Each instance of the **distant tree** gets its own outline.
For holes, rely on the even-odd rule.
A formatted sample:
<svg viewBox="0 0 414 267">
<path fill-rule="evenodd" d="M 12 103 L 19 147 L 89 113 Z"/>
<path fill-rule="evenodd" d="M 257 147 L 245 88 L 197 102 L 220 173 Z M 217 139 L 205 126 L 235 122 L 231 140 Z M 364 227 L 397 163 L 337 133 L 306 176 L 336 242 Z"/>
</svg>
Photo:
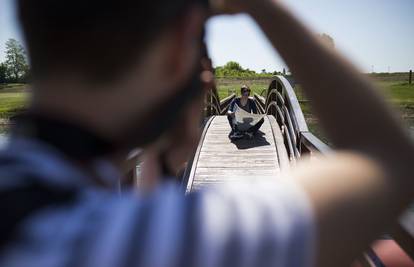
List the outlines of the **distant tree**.
<svg viewBox="0 0 414 267">
<path fill-rule="evenodd" d="M 266 69 L 262 69 L 261 74 L 266 74 Z"/>
<path fill-rule="evenodd" d="M 259 74 L 254 71 L 255 70 L 251 70 L 248 68 L 244 69 L 240 64 L 234 61 L 230 61 L 223 66 L 219 66 L 214 69 L 215 75 L 217 77 L 259 77 L 257 76 L 264 77 L 269 77 L 273 74 L 269 73 L 266 73 L 266 69 L 265 71 Z"/>
<path fill-rule="evenodd" d="M 25 68 L 23 72 L 23 75 L 19 78 L 19 82 L 26 83 L 30 82 L 31 76 L 30 68 L 28 64 L 27 65 L 26 63 Z"/>
<path fill-rule="evenodd" d="M 21 81 L 21 77 L 26 77 L 29 69 L 26 56 L 26 53 L 23 47 L 17 40 L 13 39 L 9 39 L 6 43 L 6 59 L 5 64 L 7 68 L 9 77 L 15 82 Z"/>
<path fill-rule="evenodd" d="M 227 64 L 223 67 L 230 70 L 239 71 L 243 71 L 243 69 L 240 64 L 234 61 L 229 61 L 231 62 L 225 63 Z"/>
<path fill-rule="evenodd" d="M 215 72 L 216 76 L 221 77 L 244 77 L 248 75 L 249 72 L 250 74 L 250 70 L 246 70 L 238 63 L 234 61 L 230 61 L 223 66 L 220 66 L 215 69 Z"/>
<path fill-rule="evenodd" d="M 6 83 L 7 81 L 7 71 L 8 71 L 7 67 L 4 63 L 0 63 L 0 83 Z"/>
</svg>

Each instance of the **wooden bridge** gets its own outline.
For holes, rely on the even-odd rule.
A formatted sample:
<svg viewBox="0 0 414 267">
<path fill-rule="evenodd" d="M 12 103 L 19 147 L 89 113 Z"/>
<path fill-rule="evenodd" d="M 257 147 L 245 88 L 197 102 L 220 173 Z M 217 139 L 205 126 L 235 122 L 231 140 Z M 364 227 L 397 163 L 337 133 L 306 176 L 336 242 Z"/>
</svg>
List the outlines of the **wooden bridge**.
<svg viewBox="0 0 414 267">
<path fill-rule="evenodd" d="M 282 168 L 287 168 L 289 164 L 288 156 L 285 149 L 281 132 L 274 117 L 269 116 L 265 117 L 265 121 L 255 138 L 251 140 L 242 139 L 231 142 L 228 137 L 229 131 L 229 124 L 226 116 L 212 116 L 207 122 L 189 174 L 186 190 L 188 192 L 207 185 L 218 184 L 225 182 L 234 182 L 246 180 L 263 179 L 273 179 L 279 176 Z"/>
<path fill-rule="evenodd" d="M 209 92 L 206 98 L 206 120 L 201 138 L 197 149 L 184 175 L 183 183 L 187 193 L 209 185 L 237 181 L 260 179 L 274 179 L 280 176 L 281 170 L 286 169 L 304 154 L 322 151 L 327 152 L 329 148 L 309 131 L 298 101 L 294 92 L 288 81 L 282 76 L 276 76 L 268 88 L 261 93 L 266 96 L 255 94 L 254 99 L 259 113 L 266 114 L 263 125 L 257 135 L 251 140 L 242 139 L 232 142 L 228 137 L 230 127 L 226 115 L 229 104 L 236 96 L 232 95 L 220 101 L 215 87 Z"/>
<path fill-rule="evenodd" d="M 230 128 L 226 115 L 230 103 L 235 98 L 234 94 L 220 101 L 216 88 L 212 88 L 206 96 L 205 105 L 205 120 L 202 134 L 197 148 L 188 163 L 182 179 L 183 190 L 188 193 L 210 185 L 219 185 L 225 182 L 251 181 L 261 179 L 276 179 L 281 178 L 281 171 L 291 167 L 302 155 L 324 154 L 330 151 L 329 147 L 312 134 L 309 130 L 294 91 L 289 82 L 282 76 L 275 76 L 267 89 L 260 94 L 255 94 L 254 99 L 260 114 L 266 114 L 264 123 L 254 139 L 233 141 L 228 138 Z M 392 238 L 387 238 L 380 240 L 358 260 L 355 266 L 379 266 L 397 267 L 414 266 L 414 212 L 406 214 L 394 231 L 390 234 Z"/>
</svg>

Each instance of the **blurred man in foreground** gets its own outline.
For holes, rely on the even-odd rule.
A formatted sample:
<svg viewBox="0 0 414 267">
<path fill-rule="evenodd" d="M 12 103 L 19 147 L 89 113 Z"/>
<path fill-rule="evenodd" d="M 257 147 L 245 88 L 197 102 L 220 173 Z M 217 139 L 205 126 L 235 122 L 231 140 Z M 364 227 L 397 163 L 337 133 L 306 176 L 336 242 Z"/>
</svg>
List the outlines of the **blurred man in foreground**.
<svg viewBox="0 0 414 267">
<path fill-rule="evenodd" d="M 284 59 L 315 105 L 315 110 L 338 150 L 322 160 L 304 163 L 285 175 L 290 177 L 268 184 L 257 184 L 239 188 L 225 187 L 184 197 L 175 184 L 164 184 L 148 195 L 137 195 L 127 191 L 120 195 L 115 190 L 119 172 L 107 158 L 118 153 L 122 155 L 134 147 L 156 147 L 161 150 L 175 142 L 169 131 L 184 110 L 201 91 L 199 67 L 202 28 L 209 11 L 204 3 L 189 0 L 175 1 L 83 1 L 19 0 L 18 9 L 32 64 L 34 95 L 30 110 L 16 125 L 8 145 L 0 154 L 0 201 L 2 213 L 0 266 L 152 266 L 346 266 L 361 253 L 375 237 L 394 223 L 413 196 L 412 161 L 414 149 L 411 142 L 375 90 L 351 65 L 319 44 L 314 37 L 278 0 L 224 0 L 211 2 L 215 12 L 247 13 L 255 20 Z M 149 159 L 155 176 L 161 165 L 157 157 Z M 190 119 L 183 131 L 192 131 L 196 126 Z M 318 67 L 308 71 L 317 59 Z M 347 108 L 352 100 L 353 109 Z"/>
</svg>

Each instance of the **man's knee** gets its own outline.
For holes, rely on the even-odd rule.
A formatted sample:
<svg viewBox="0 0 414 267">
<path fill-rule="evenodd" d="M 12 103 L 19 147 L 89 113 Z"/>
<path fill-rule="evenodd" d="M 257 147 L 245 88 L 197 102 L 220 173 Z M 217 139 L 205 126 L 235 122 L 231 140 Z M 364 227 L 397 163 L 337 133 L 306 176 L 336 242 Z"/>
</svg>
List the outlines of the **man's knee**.
<svg viewBox="0 0 414 267">
<path fill-rule="evenodd" d="M 259 120 L 255 126 L 256 129 L 259 129 L 262 125 L 264 123 L 264 119 L 262 118 L 260 121 Z"/>
<path fill-rule="evenodd" d="M 253 126 L 247 131 L 249 132 L 256 133 L 260 128 L 264 122 L 264 119 L 262 119 L 259 121 Z"/>
</svg>

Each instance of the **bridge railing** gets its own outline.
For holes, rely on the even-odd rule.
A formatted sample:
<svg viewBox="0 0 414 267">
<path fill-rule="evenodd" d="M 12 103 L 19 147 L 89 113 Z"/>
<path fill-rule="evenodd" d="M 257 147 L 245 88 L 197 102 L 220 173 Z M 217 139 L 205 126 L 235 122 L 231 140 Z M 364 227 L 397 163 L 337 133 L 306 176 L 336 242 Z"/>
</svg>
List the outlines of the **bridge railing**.
<svg viewBox="0 0 414 267">
<path fill-rule="evenodd" d="M 265 92 L 264 96 L 256 94 L 254 96 L 259 111 L 264 114 L 273 115 L 276 119 L 281 129 L 284 139 L 286 148 L 288 152 L 290 160 L 295 161 L 303 154 L 315 152 L 326 152 L 330 150 L 330 148 L 309 131 L 308 127 L 298 100 L 294 91 L 288 80 L 282 76 L 275 76 Z"/>
<path fill-rule="evenodd" d="M 227 111 L 232 101 L 236 96 L 234 93 L 225 98 L 220 101 L 220 107 L 222 112 L 221 115 L 224 115 Z"/>
<path fill-rule="evenodd" d="M 223 115 L 226 113 L 229 106 L 231 102 L 236 96 L 235 94 L 231 94 L 231 95 L 221 100 L 220 99 L 216 87 L 213 87 L 212 89 L 207 92 L 205 100 L 205 116 L 207 117 L 215 115 Z"/>
</svg>

